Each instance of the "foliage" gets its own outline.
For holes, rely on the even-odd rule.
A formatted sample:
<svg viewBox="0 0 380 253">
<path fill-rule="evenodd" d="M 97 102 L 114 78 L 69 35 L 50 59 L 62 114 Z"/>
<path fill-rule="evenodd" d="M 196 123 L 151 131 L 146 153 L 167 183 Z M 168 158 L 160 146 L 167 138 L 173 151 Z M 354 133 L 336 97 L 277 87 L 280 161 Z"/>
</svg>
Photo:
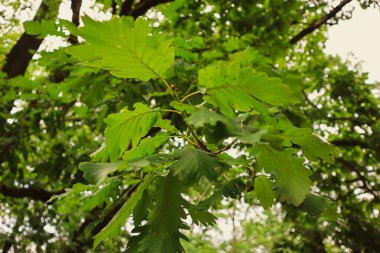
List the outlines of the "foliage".
<svg viewBox="0 0 380 253">
<path fill-rule="evenodd" d="M 2 75 L 0 127 L 1 148 L 0 199 L 8 201 L 0 205 L 2 215 L 1 224 L 8 229 L 5 239 L 0 238 L 4 250 L 27 251 L 35 244 L 40 252 L 185 252 L 250 252 L 261 247 L 270 252 L 324 252 L 347 248 L 353 251 L 375 252 L 378 247 L 376 238 L 380 235 L 378 218 L 379 200 L 378 169 L 380 134 L 378 98 L 372 94 L 376 87 L 366 83 L 366 75 L 337 58 L 325 55 L 322 50 L 325 39 L 322 28 L 304 38 L 302 45 L 293 45 L 289 38 L 306 27 L 303 22 L 318 19 L 329 1 L 323 1 L 313 4 L 302 1 L 258 1 L 257 5 L 248 1 L 190 1 L 178 0 L 160 5 L 161 1 L 128 1 L 96 1 L 112 17 L 102 22 L 83 15 L 83 26 L 76 27 L 73 23 L 46 16 L 23 24 L 27 32 L 38 40 L 52 34 L 71 43 L 51 52 L 42 50 L 23 75 L 13 78 Z M 215 245 L 208 235 L 201 238 L 195 231 L 200 229 L 209 230 L 218 223 L 218 219 L 233 219 L 232 239 Z M 259 222 L 248 219 L 235 224 L 241 203 L 266 213 Z M 147 5 L 151 7 L 149 15 L 142 17 Z M 236 229 L 243 233 L 240 241 Z M 365 6 L 376 5 L 370 1 Z"/>
</svg>

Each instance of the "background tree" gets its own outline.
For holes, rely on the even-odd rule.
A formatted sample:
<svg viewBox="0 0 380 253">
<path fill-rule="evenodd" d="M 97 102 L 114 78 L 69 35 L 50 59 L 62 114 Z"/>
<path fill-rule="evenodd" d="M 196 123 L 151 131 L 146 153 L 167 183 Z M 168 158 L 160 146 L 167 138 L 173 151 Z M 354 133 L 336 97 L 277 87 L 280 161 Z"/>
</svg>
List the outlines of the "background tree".
<svg viewBox="0 0 380 253">
<path fill-rule="evenodd" d="M 331 6 L 330 1 L 241 1 L 97 1 L 93 9 L 112 15 L 114 20 L 104 23 L 94 22 L 80 14 L 81 1 L 72 0 L 70 4 L 73 13 L 71 22 L 57 19 L 59 2 L 44 0 L 33 18 L 34 23 L 24 23 L 27 32 L 20 30 L 20 10 L 33 13 L 35 2 L 17 3 L 5 1 L 2 5 L 8 12 L 1 26 L 2 42 L 1 113 L 0 186 L 1 212 L 0 243 L 5 253 L 12 249 L 17 252 L 88 252 L 96 243 L 110 236 L 115 238 L 102 242 L 94 251 L 119 252 L 129 250 L 168 252 L 182 251 L 179 231 L 187 234 L 183 218 L 189 213 L 193 222 L 210 231 L 215 218 L 208 210 L 222 217 L 223 210 L 234 211 L 239 202 L 247 203 L 249 213 L 258 205 L 268 208 L 275 199 L 281 203 L 267 212 L 268 216 L 259 223 L 248 219 L 240 225 L 235 212 L 231 213 L 237 232 L 244 235 L 216 246 L 205 237 L 199 238 L 192 224 L 191 242 L 183 245 L 188 252 L 249 252 L 263 248 L 268 251 L 329 252 L 348 250 L 355 252 L 374 252 L 378 249 L 379 225 L 379 100 L 372 94 L 379 84 L 368 84 L 367 76 L 351 63 L 323 54 L 326 26 L 351 17 L 351 10 L 347 7 L 354 1 L 345 0 Z M 281 180 L 281 163 L 271 165 L 271 153 L 292 165 L 302 163 L 287 153 L 290 148 L 301 151 L 306 158 L 306 165 L 312 172 L 313 192 L 325 198 L 301 191 L 309 188 L 308 171 L 298 165 L 296 170 L 302 173 L 297 194 L 289 194 L 289 186 L 279 184 L 296 179 L 295 171 Z M 245 80 L 264 78 L 261 85 L 269 90 L 237 93 L 238 88 L 222 93 L 211 85 L 223 83 L 214 76 L 225 76 L 228 84 L 238 84 Z M 39 51 L 40 58 L 31 60 L 47 35 L 58 36 L 74 46 L 60 48 L 51 52 Z M 332 148 L 312 135 L 309 127 L 338 147 L 339 153 L 332 164 Z M 127 126 L 127 131 L 117 127 L 120 120 L 128 124 L 128 117 L 138 117 L 139 113 L 153 116 L 138 119 Z M 147 14 L 154 29 L 151 36 L 146 22 L 141 19 L 134 24 L 131 20 Z M 90 160 L 90 153 L 93 161 L 101 162 L 123 160 L 120 165 L 84 163 L 78 170 L 79 164 Z M 127 227 L 137 227 L 132 234 L 123 226 L 130 210 L 134 214 Z M 363 8 L 378 7 L 376 1 L 359 1 Z M 124 54 L 126 49 L 142 53 L 134 58 Z M 243 155 L 233 159 L 226 154 L 227 149 Z M 81 15 L 85 27 L 76 30 Z M 148 68 L 137 60 L 145 55 Z M 117 16 L 130 16 L 130 19 L 118 19 Z"/>
</svg>

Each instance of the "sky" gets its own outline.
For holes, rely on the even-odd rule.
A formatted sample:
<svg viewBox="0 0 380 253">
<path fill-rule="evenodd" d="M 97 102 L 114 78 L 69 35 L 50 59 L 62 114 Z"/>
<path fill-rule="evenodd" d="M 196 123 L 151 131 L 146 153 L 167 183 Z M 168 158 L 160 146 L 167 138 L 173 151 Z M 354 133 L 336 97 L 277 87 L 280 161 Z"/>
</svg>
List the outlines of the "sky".
<svg viewBox="0 0 380 253">
<path fill-rule="evenodd" d="M 329 40 L 327 42 L 325 52 L 334 55 L 338 55 L 345 59 L 352 59 L 351 53 L 356 58 L 355 62 L 361 62 L 362 66 L 364 72 L 369 72 L 369 81 L 376 81 L 380 82 L 380 9 L 370 9 L 362 10 L 359 6 L 354 4 L 355 8 L 353 16 L 350 20 L 342 21 L 337 25 L 330 27 L 328 31 Z"/>
</svg>

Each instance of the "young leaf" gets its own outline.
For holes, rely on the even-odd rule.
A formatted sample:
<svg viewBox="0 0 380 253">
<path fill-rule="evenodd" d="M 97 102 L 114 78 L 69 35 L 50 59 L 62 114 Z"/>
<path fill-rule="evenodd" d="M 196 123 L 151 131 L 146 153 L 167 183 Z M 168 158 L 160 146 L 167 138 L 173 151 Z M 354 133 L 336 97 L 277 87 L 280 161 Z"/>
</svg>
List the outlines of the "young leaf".
<svg viewBox="0 0 380 253">
<path fill-rule="evenodd" d="M 105 131 L 106 141 L 106 146 L 105 151 L 110 157 L 111 161 L 114 161 L 121 157 L 124 152 L 131 143 L 133 149 L 135 147 L 139 144 L 141 138 L 145 136 L 148 132 L 155 124 L 160 116 L 158 112 L 151 109 L 147 106 L 141 103 L 135 103 L 135 111 L 129 111 L 127 110 L 123 112 L 109 115 L 105 122 L 107 123 L 107 127 Z"/>
<path fill-rule="evenodd" d="M 269 145 L 260 145 L 256 156 L 258 168 L 263 168 L 268 172 L 274 172 L 276 175 L 276 180 L 275 184 L 276 192 L 280 200 L 296 206 L 300 205 L 302 203 L 309 191 L 311 184 L 309 177 L 311 173 L 303 164 L 304 160 L 295 156 L 293 149 L 289 149 L 282 151 L 273 150 Z"/>
<path fill-rule="evenodd" d="M 114 18 L 109 21 L 103 22 L 97 22 L 87 17 L 83 17 L 84 27 L 72 32 L 86 40 L 84 44 L 68 48 L 69 53 L 80 60 L 85 65 L 108 70 L 115 76 L 125 78 L 136 78 L 145 81 L 154 78 L 159 78 L 164 77 L 167 70 L 173 65 L 174 59 L 174 49 L 170 47 L 171 40 L 166 39 L 164 35 L 153 32 L 151 27 L 148 21 L 140 17 L 134 22 L 129 18 Z"/>
<path fill-rule="evenodd" d="M 239 64 L 234 62 L 230 63 L 221 61 L 217 64 L 213 64 L 199 71 L 198 79 L 201 86 L 205 88 L 205 100 L 216 106 L 218 106 L 223 114 L 234 117 L 234 110 L 245 111 L 249 111 L 262 101 L 271 105 L 280 106 L 294 104 L 296 101 L 289 87 L 281 82 L 279 78 L 268 77 L 265 73 L 257 73 L 252 68 L 248 67 L 241 68 Z"/>
<path fill-rule="evenodd" d="M 143 193 L 151 183 L 153 179 L 153 175 L 149 175 L 144 178 L 144 180 L 137 188 L 132 194 L 128 200 L 127 200 L 116 214 L 111 220 L 94 238 L 94 244 L 93 248 L 95 249 L 100 242 L 108 238 L 108 237 L 112 237 L 116 235 L 119 231 L 121 226 L 123 226 L 130 215 L 131 212 L 134 208 L 142 196 Z"/>
</svg>

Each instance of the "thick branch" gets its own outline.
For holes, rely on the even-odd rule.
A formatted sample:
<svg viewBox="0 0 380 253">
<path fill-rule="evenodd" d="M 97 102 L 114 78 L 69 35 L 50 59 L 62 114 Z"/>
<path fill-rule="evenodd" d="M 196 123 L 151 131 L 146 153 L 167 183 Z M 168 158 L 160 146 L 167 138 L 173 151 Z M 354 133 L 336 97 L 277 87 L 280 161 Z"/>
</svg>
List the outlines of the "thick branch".
<svg viewBox="0 0 380 253">
<path fill-rule="evenodd" d="M 19 188 L 11 187 L 1 184 L 0 187 L 0 194 L 1 194 L 7 197 L 20 198 L 29 198 L 35 200 L 46 202 L 47 201 L 53 196 L 57 194 L 60 194 L 64 192 L 64 190 L 58 191 L 48 191 L 44 189 L 38 188 Z"/>
<path fill-rule="evenodd" d="M 134 4 L 134 0 L 125 0 L 121 7 L 120 14 L 120 16 L 129 16 L 131 12 L 133 4 Z"/>
<path fill-rule="evenodd" d="M 150 8 L 154 7 L 160 4 L 167 3 L 172 1 L 174 0 L 146 0 L 138 3 L 135 8 L 131 11 L 130 15 L 135 18 L 136 18 L 142 15 L 147 12 Z"/>
<path fill-rule="evenodd" d="M 313 32 L 323 25 L 327 23 L 328 21 L 336 16 L 336 14 L 342 10 L 342 8 L 352 1 L 353 0 L 343 0 L 340 4 L 336 6 L 333 10 L 325 15 L 320 19 L 313 22 L 307 27 L 301 31 L 296 35 L 288 41 L 292 44 L 296 44 L 299 41 L 304 37 Z"/>
<path fill-rule="evenodd" d="M 82 0 L 71 0 L 71 5 L 72 13 L 72 23 L 76 26 L 78 27 L 80 23 L 80 9 L 82 4 Z M 69 38 L 69 42 L 72 44 L 77 44 L 78 42 L 78 38 L 75 36 L 71 34 Z"/>
<path fill-rule="evenodd" d="M 367 142 L 364 142 L 360 140 L 352 139 L 336 139 L 329 142 L 337 146 L 350 147 L 360 146 L 362 148 L 370 148 L 370 147 Z"/>
</svg>

